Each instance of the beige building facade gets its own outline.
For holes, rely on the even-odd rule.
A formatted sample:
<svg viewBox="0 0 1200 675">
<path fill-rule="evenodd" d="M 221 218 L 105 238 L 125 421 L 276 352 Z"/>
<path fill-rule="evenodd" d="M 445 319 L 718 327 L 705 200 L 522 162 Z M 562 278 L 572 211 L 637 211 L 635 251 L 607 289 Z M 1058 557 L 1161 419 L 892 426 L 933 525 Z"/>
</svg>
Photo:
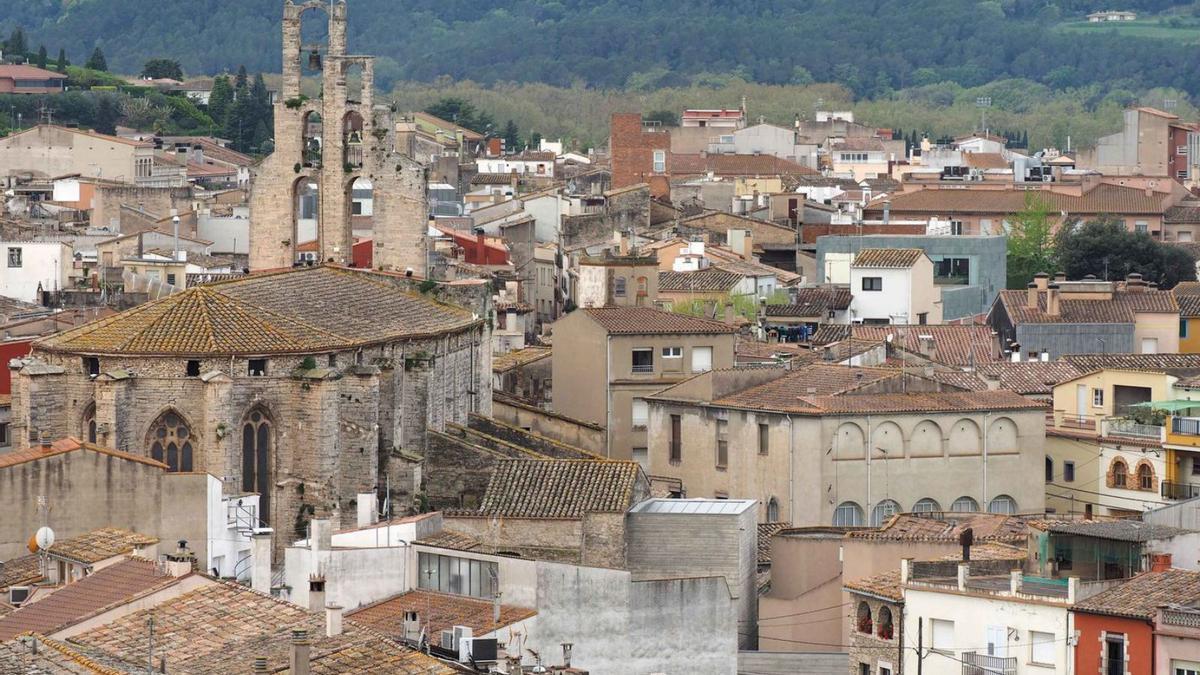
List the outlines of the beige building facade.
<svg viewBox="0 0 1200 675">
<path fill-rule="evenodd" d="M 625 307 L 578 309 L 554 324 L 552 375 L 555 411 L 579 419 L 602 425 L 606 428 L 608 456 L 614 459 L 633 459 L 648 467 L 648 441 L 651 425 L 648 397 L 697 373 L 733 367 L 735 330 L 726 324 L 649 308 Z"/>
</svg>

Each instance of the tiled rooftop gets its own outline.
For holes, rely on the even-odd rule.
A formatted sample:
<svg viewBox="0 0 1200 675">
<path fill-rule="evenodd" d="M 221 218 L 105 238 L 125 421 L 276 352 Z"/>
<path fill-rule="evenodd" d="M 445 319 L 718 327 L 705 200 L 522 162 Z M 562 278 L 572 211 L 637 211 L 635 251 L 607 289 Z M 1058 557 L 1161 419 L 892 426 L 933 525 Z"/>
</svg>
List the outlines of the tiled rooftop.
<svg viewBox="0 0 1200 675">
<path fill-rule="evenodd" d="M 476 323 L 469 311 L 405 291 L 389 274 L 327 266 L 321 266 L 252 275 L 195 287 L 39 341 L 42 350 L 130 355 L 255 355 L 317 352 L 352 348 L 356 346 L 462 330 Z"/>
<path fill-rule="evenodd" d="M 758 564 L 771 563 L 771 538 L 779 531 L 789 528 L 791 524 L 786 522 L 758 523 L 757 556 Z"/>
<path fill-rule="evenodd" d="M 705 269 L 691 272 L 659 271 L 659 292 L 714 292 L 727 293 L 731 291 L 744 279 L 743 275 L 727 271 L 714 267 L 710 267 Z"/>
<path fill-rule="evenodd" d="M 1143 619 L 1153 619 L 1157 607 L 1175 603 L 1188 603 L 1200 600 L 1200 572 L 1188 570 L 1173 569 L 1159 572 L 1145 572 L 1119 585 L 1085 599 L 1074 606 L 1075 611 Z"/>
<path fill-rule="evenodd" d="M 785 411 L 801 407 L 811 408 L 800 403 L 799 398 L 806 394 L 819 396 L 841 393 L 875 381 L 898 376 L 900 371 L 880 368 L 857 368 L 820 364 L 812 364 L 761 385 L 740 391 L 714 401 L 714 405 L 741 408 L 780 410 Z"/>
<path fill-rule="evenodd" d="M 898 269 L 912 267 L 925 254 L 923 250 L 918 248 L 864 248 L 859 251 L 851 266 L 855 268 L 894 268 Z"/>
<path fill-rule="evenodd" d="M 1013 516 L 983 513 L 945 513 L 939 518 L 910 514 L 899 514 L 879 528 L 852 531 L 847 536 L 854 538 L 893 540 L 935 541 L 957 543 L 960 533 L 968 527 L 972 529 L 975 541 L 982 543 L 991 541 L 1023 544 L 1028 537 L 1029 527 L 1025 521 Z"/>
<path fill-rule="evenodd" d="M 1079 377 L 1084 372 L 1068 361 L 1060 360 L 1052 362 L 1030 361 L 1014 362 L 1002 361 L 980 365 L 977 370 L 985 379 L 998 381 L 1000 389 L 1010 390 L 1023 395 L 1039 395 L 1044 396 L 1052 394 L 1054 385 Z"/>
<path fill-rule="evenodd" d="M 552 351 L 549 347 L 529 346 L 523 349 L 509 352 L 501 355 L 493 356 L 492 363 L 492 370 L 496 373 L 502 373 L 534 362 L 552 355 Z"/>
<path fill-rule="evenodd" d="M 988 325 L 854 325 L 852 337 L 856 340 L 880 341 L 890 338 L 892 343 L 914 354 L 920 354 L 929 347 L 936 349 L 936 354 L 930 354 L 929 358 L 935 362 L 956 366 L 967 366 L 996 361 L 1003 359 L 998 338 Z M 823 344 L 849 339 L 850 326 L 823 325 L 812 338 L 813 344 Z M 924 340 L 927 335 L 932 341 Z"/>
<path fill-rule="evenodd" d="M 108 608 L 128 602 L 144 594 L 177 583 L 179 578 L 166 575 L 157 568 L 153 561 L 131 558 L 104 568 L 62 588 L 40 600 L 27 604 L 0 618 L 0 641 L 8 640 L 25 632 L 50 634 L 97 614 Z"/>
<path fill-rule="evenodd" d="M 848 308 L 852 299 L 852 294 L 849 288 L 845 286 L 822 286 L 796 289 L 796 298 L 794 303 L 779 305 L 766 305 L 766 316 L 807 317 L 817 316 L 824 320 L 829 310 L 844 310 Z"/>
<path fill-rule="evenodd" d="M 347 614 L 347 618 L 395 639 L 401 639 L 404 634 L 404 613 L 416 612 L 422 623 L 426 624 L 431 643 L 440 647 L 442 631 L 458 625 L 470 626 L 476 636 L 536 616 L 536 610 L 508 605 L 501 605 L 499 622 L 493 622 L 493 602 L 486 600 L 425 590 L 413 590 L 398 596 L 369 605 Z"/>
<path fill-rule="evenodd" d="M 490 479 L 479 510 L 479 514 L 491 516 L 537 518 L 579 518 L 590 512 L 623 513 L 631 507 L 638 496 L 637 490 L 641 469 L 637 462 L 619 461 L 572 460 L 526 460 L 506 459 L 497 463 Z"/>
<path fill-rule="evenodd" d="M 646 307 L 602 307 L 579 310 L 611 334 L 719 334 L 734 333 L 737 329 L 724 323 Z"/>
<path fill-rule="evenodd" d="M 56 640 L 52 640 L 41 636 L 32 636 L 18 640 L 0 642 L 0 675 L 122 675 L 146 672 L 144 664 L 134 664 L 92 653 L 88 650 Z M 30 645 L 32 639 L 37 639 L 37 650 L 35 654 Z"/>
<path fill-rule="evenodd" d="M 136 549 L 153 545 L 159 542 L 157 538 L 117 528 L 110 527 L 95 530 L 57 542 L 48 551 L 54 556 L 86 564 L 96 563 L 120 555 L 131 553 Z"/>
<path fill-rule="evenodd" d="M 1156 372 L 1200 370 L 1200 354 L 1158 353 L 1160 354 L 1092 354 L 1064 355 L 1059 360 L 1070 364 L 1084 372 L 1088 372 L 1107 368 L 1120 369 L 1142 370 Z"/>
<path fill-rule="evenodd" d="M 1046 291 L 1037 292 L 1037 307 L 1028 307 L 1027 291 L 1015 290 L 1001 290 L 999 297 L 1005 311 L 1014 324 L 1029 323 L 1060 323 L 1091 324 L 1134 323 L 1136 313 L 1176 313 L 1179 309 L 1172 292 L 1147 289 L 1139 292 L 1113 291 L 1111 300 L 1093 299 L 1072 299 L 1072 293 L 1060 293 L 1060 311 L 1056 316 L 1046 313 Z"/>
<path fill-rule="evenodd" d="M 892 214 L 908 212 L 995 214 L 993 213 L 1016 213 L 1025 208 L 1027 191 L 1011 189 L 922 189 L 910 192 L 893 193 L 889 197 Z M 1146 194 L 1146 190 L 1130 187 L 1102 184 L 1079 196 L 1046 190 L 1036 192 L 1053 215 L 1062 212 L 1078 215 L 1106 213 L 1111 214 L 1162 214 L 1167 195 L 1163 193 Z M 868 209 L 880 210 L 883 206 L 878 201 L 868 205 Z"/>
<path fill-rule="evenodd" d="M 874 576 L 846 581 L 843 585 L 846 589 L 898 602 L 903 602 L 903 589 L 900 583 L 900 573 L 898 569 Z M 1027 556 L 1027 551 L 1022 548 L 997 542 L 986 542 L 971 547 L 971 559 L 976 561 L 983 560 L 1024 560 Z M 954 561 L 961 559 L 961 554 L 951 554 L 937 559 L 944 561 Z"/>
<path fill-rule="evenodd" d="M 166 469 L 167 465 L 144 456 L 129 453 L 93 444 L 80 442 L 76 439 L 68 437 L 54 442 L 48 447 L 36 446 L 3 454 L 0 454 L 0 469 L 28 462 L 65 454 L 79 450 L 84 450 L 106 455 L 124 460 L 136 462 Z"/>
<path fill-rule="evenodd" d="M 325 616 L 279 600 L 235 584 L 219 582 L 206 586 L 73 637 L 71 641 L 133 662 L 144 661 L 146 645 L 146 622 L 152 613 L 154 618 L 156 652 L 165 656 L 173 674 L 248 673 L 256 657 L 267 657 L 269 672 L 287 672 L 291 649 L 291 632 L 295 629 L 306 630 L 312 643 L 311 660 L 313 675 L 349 673 L 416 675 L 453 675 L 454 670 L 429 657 L 348 620 L 341 636 L 325 637 Z"/>
<path fill-rule="evenodd" d="M 992 391 L 881 394 L 869 395 L 799 396 L 798 411 L 808 411 L 812 414 L 893 413 L 954 411 L 961 412 L 977 412 L 997 410 L 1045 409 L 1045 404 L 1008 391 L 998 390 Z"/>
<path fill-rule="evenodd" d="M 1192 532 L 1184 529 L 1133 520 L 1093 521 L 1067 521 L 1048 524 L 1048 530 L 1054 533 L 1139 543 L 1159 539 L 1166 539 Z"/>
</svg>

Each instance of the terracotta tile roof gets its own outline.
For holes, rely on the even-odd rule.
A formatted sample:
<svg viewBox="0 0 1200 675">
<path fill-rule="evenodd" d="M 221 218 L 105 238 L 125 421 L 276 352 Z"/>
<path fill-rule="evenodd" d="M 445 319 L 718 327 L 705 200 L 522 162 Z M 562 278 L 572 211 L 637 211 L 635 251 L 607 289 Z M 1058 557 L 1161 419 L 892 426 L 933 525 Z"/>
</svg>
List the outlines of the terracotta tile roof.
<svg viewBox="0 0 1200 675">
<path fill-rule="evenodd" d="M 1200 572 L 1188 570 L 1173 569 L 1160 572 L 1145 572 L 1115 587 L 1094 595 L 1075 604 L 1073 610 L 1090 613 L 1152 620 L 1158 607 L 1174 603 L 1188 603 L 1200 600 Z"/>
<path fill-rule="evenodd" d="M 985 391 L 989 390 L 988 384 L 975 373 L 947 368 L 936 368 L 931 372 L 920 375 L 923 377 L 967 391 Z"/>
<path fill-rule="evenodd" d="M 922 354 L 922 336 L 931 336 L 937 354 L 930 359 L 936 362 L 956 366 L 968 366 L 996 361 L 1003 358 L 997 336 L 988 325 L 891 325 L 879 326 L 857 325 L 853 327 L 854 340 L 886 340 L 890 337 L 893 344 L 913 354 Z M 823 332 L 823 326 L 812 339 L 816 345 L 827 336 L 834 335 L 834 331 Z M 849 333 L 848 328 L 840 339 L 845 341 Z"/>
<path fill-rule="evenodd" d="M 998 380 L 999 388 L 1025 395 L 1051 395 L 1055 385 L 1075 378 L 1083 374 L 1083 370 L 1064 360 L 1049 362 L 1018 362 L 1002 361 L 980 365 L 976 370 L 987 379 Z"/>
<path fill-rule="evenodd" d="M 666 169 L 674 176 L 694 174 L 699 175 L 711 172 L 716 175 L 723 176 L 790 175 L 808 175 L 820 173 L 813 169 L 772 155 L 732 154 L 683 154 L 671 153 Z"/>
<path fill-rule="evenodd" d="M 51 79 L 66 80 L 67 76 L 56 72 L 28 65 L 18 64 L 5 64 L 0 66 L 0 78 L 43 80 Z"/>
<path fill-rule="evenodd" d="M 1027 191 L 1010 189 L 926 189 L 890 194 L 891 214 L 911 212 L 949 214 L 959 213 L 986 214 L 1008 214 L 1020 212 L 1025 206 Z M 1090 214 L 1160 214 L 1164 212 L 1166 193 L 1152 193 L 1148 197 L 1143 189 L 1105 184 L 1101 184 L 1081 196 L 1072 195 L 1046 190 L 1035 192 L 1043 199 L 1052 215 L 1060 212 L 1080 216 Z M 873 202 L 866 208 L 874 213 L 882 210 L 881 202 Z"/>
<path fill-rule="evenodd" d="M 853 297 L 849 287 L 840 286 L 834 287 L 822 286 L 796 289 L 794 303 L 782 305 L 767 305 L 766 312 L 767 317 L 774 316 L 802 317 L 819 316 L 824 318 L 829 310 L 844 310 L 848 308 Z"/>
<path fill-rule="evenodd" d="M 467 534 L 448 530 L 443 530 L 438 533 L 429 535 L 415 541 L 415 543 L 427 546 L 457 550 L 467 551 L 479 549 L 482 544 L 480 540 Z"/>
<path fill-rule="evenodd" d="M 1185 295 L 1200 295 L 1200 281 L 1180 281 L 1171 291 L 1178 297 Z"/>
<path fill-rule="evenodd" d="M 523 349 L 510 352 L 492 357 L 492 369 L 494 373 L 502 373 L 537 361 L 551 356 L 552 348 L 537 346 L 528 346 Z"/>
<path fill-rule="evenodd" d="M 0 675 L 124 675 L 145 672 L 145 665 L 126 662 L 101 655 L 96 655 L 89 650 L 38 635 L 19 640 L 0 642 Z M 37 654 L 25 643 L 26 639 L 36 639 L 38 644 Z"/>
<path fill-rule="evenodd" d="M 4 641 L 26 632 L 53 633 L 115 606 L 128 602 L 149 592 L 177 583 L 179 578 L 166 575 L 158 569 L 153 561 L 131 558 L 104 568 L 62 588 L 40 600 L 27 604 L 0 618 L 0 641 Z"/>
<path fill-rule="evenodd" d="M 724 323 L 646 307 L 604 307 L 600 308 L 586 308 L 576 311 L 581 311 L 611 334 L 723 334 L 736 332 L 735 328 Z"/>
<path fill-rule="evenodd" d="M 851 267 L 858 268 L 909 268 L 916 264 L 919 259 L 925 255 L 924 250 L 917 248 L 864 248 L 859 251 L 854 259 Z"/>
<path fill-rule="evenodd" d="M 144 661 L 147 619 L 153 614 L 156 652 L 166 657 L 172 674 L 246 673 L 256 657 L 266 656 L 269 672 L 287 672 L 291 650 L 291 630 L 306 630 L 312 643 L 310 660 L 313 674 L 354 673 L 416 675 L 452 675 L 457 672 L 434 659 L 348 620 L 341 636 L 325 637 L 325 616 L 231 583 L 216 582 L 73 637 L 71 641 L 134 662 Z"/>
<path fill-rule="evenodd" d="M 395 639 L 401 639 L 404 634 L 404 613 L 415 612 L 428 627 L 430 642 L 437 646 L 441 646 L 441 632 L 457 625 L 469 626 L 475 635 L 481 635 L 535 616 L 536 610 L 509 605 L 501 605 L 499 622 L 493 622 L 493 602 L 486 600 L 425 590 L 414 590 L 361 608 L 347 614 L 347 618 Z"/>
<path fill-rule="evenodd" d="M 122 529 L 109 527 L 95 530 L 57 542 L 49 550 L 50 555 L 85 564 L 91 564 L 121 555 L 132 553 L 137 549 L 158 544 L 158 538 Z"/>
<path fill-rule="evenodd" d="M 996 410 L 1045 409 L 1045 404 L 1009 391 L 998 390 L 990 391 L 855 395 L 823 396 L 799 396 L 795 411 L 811 414 L 855 414 L 958 411 L 963 412 L 977 412 Z"/>
<path fill-rule="evenodd" d="M 55 441 L 47 448 L 36 446 L 3 454 L 0 454 L 0 469 L 38 460 L 65 454 L 78 450 L 84 450 L 166 469 L 167 465 L 149 458 L 93 444 L 81 442 L 73 438 L 69 437 Z"/>
<path fill-rule="evenodd" d="M 853 137 L 831 144 L 831 150 L 836 151 L 848 150 L 851 151 L 883 151 L 885 148 L 882 140 L 875 137 L 863 136 L 861 137 Z"/>
<path fill-rule="evenodd" d="M 757 543 L 757 559 L 759 564 L 769 564 L 771 561 L 771 538 L 779 531 L 790 528 L 791 524 L 787 522 L 770 522 L 766 523 L 758 523 L 757 528 L 758 532 Z"/>
<path fill-rule="evenodd" d="M 733 290 L 745 277 L 741 275 L 714 267 L 710 267 L 705 269 L 691 272 L 659 271 L 659 292 L 716 292 L 727 293 Z"/>
<path fill-rule="evenodd" d="M 333 351 L 369 344 L 463 330 L 477 323 L 469 311 L 402 290 L 388 274 L 326 266 L 318 266 L 245 276 L 192 288 L 40 341 L 37 347 L 51 351 L 132 355 L 255 355 Z"/>
<path fill-rule="evenodd" d="M 1029 323 L 1101 324 L 1134 323 L 1136 313 L 1178 313 L 1178 305 L 1170 291 L 1147 290 L 1139 292 L 1114 291 L 1111 300 L 1093 299 L 1070 299 L 1071 294 L 1060 293 L 1060 311 L 1058 315 L 1046 314 L 1046 293 L 1042 292 L 1037 294 L 1038 308 L 1029 307 L 1027 301 L 1027 291 L 1015 290 L 1001 290 L 998 298 L 1014 324 Z"/>
<path fill-rule="evenodd" d="M 896 570 L 874 576 L 846 581 L 843 586 L 848 590 L 886 599 L 899 603 L 903 603 L 903 588 L 900 583 L 900 571 Z M 971 560 L 1025 560 L 1028 554 L 1025 549 L 993 541 L 989 541 L 971 547 Z M 960 560 L 961 554 L 951 554 L 937 559 L 939 560 L 952 561 Z"/>
<path fill-rule="evenodd" d="M 799 359 L 804 362 L 818 361 L 822 358 L 823 354 L 800 345 L 788 343 L 764 342 L 738 336 L 735 345 L 735 355 L 739 363 L 755 361 L 772 362 L 783 360 Z"/>
<path fill-rule="evenodd" d="M 715 406 L 751 409 L 789 411 L 803 409 L 812 411 L 812 406 L 801 402 L 801 397 L 807 393 L 816 396 L 836 394 L 851 390 L 869 383 L 898 376 L 899 370 L 876 368 L 853 368 L 842 366 L 819 364 L 812 364 L 801 369 L 795 370 L 767 383 L 746 389 L 718 399 L 712 402 Z"/>
<path fill-rule="evenodd" d="M 1179 307 L 1180 315 L 1181 318 L 1200 318 L 1200 294 L 1176 294 L 1176 301 Z"/>
<path fill-rule="evenodd" d="M 1138 543 L 1159 539 L 1168 539 L 1179 535 L 1192 533 L 1191 530 L 1133 520 L 1111 520 L 1103 521 L 1093 520 L 1091 521 L 1074 521 L 1054 522 L 1047 524 L 1047 530 L 1056 533 Z"/>
<path fill-rule="evenodd" d="M 40 556 L 31 554 L 7 560 L 0 563 L 0 590 L 13 586 L 24 585 L 34 583 L 42 579 L 42 562 Z"/>
<path fill-rule="evenodd" d="M 728 255 L 719 247 L 706 248 L 706 252 L 712 260 L 711 266 L 718 269 L 746 276 L 762 277 L 767 276 L 774 276 L 780 284 L 787 284 L 801 278 L 798 274 L 755 261 L 742 259 L 734 254 Z"/>
<path fill-rule="evenodd" d="M 1109 368 L 1116 369 L 1142 370 L 1155 372 L 1200 370 L 1200 354 L 1183 354 L 1161 353 L 1159 354 L 1092 354 L 1064 355 L 1058 360 L 1067 362 L 1084 372 Z"/>
<path fill-rule="evenodd" d="M 948 512 L 936 517 L 911 514 L 897 514 L 880 528 L 850 531 L 847 536 L 855 539 L 934 541 L 957 543 L 959 534 L 968 527 L 972 529 L 975 543 L 1002 542 L 1024 545 L 1029 533 L 1029 525 L 1021 518 L 1007 515 L 984 513 L 960 513 Z"/>
<path fill-rule="evenodd" d="M 1190 200 L 1186 200 L 1178 204 L 1167 209 L 1164 213 L 1163 218 L 1163 222 L 1169 224 L 1200 224 L 1200 202 Z"/>
<path fill-rule="evenodd" d="M 980 169 L 1003 169 L 1008 167 L 1008 163 L 1000 153 L 986 153 L 977 152 L 973 153 L 964 153 L 963 158 L 967 166 Z"/>
<path fill-rule="evenodd" d="M 496 464 L 479 508 L 479 514 L 492 516 L 534 518 L 581 518 L 587 513 L 623 513 L 631 507 L 638 496 L 638 487 L 641 471 L 639 463 L 625 461 L 504 459 Z"/>
</svg>

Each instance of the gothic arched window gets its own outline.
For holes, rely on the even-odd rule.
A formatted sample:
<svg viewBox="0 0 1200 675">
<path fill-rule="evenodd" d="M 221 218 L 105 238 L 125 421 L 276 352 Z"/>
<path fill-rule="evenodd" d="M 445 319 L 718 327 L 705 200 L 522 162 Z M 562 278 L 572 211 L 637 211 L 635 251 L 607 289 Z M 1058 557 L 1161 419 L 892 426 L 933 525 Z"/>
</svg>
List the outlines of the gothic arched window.
<svg viewBox="0 0 1200 675">
<path fill-rule="evenodd" d="M 168 410 L 161 414 L 151 426 L 148 440 L 151 458 L 166 464 L 171 472 L 193 472 L 193 440 L 191 431 L 185 420 L 176 411 Z"/>
<path fill-rule="evenodd" d="M 242 429 L 242 491 L 259 493 L 259 519 L 264 523 L 269 523 L 270 507 L 270 491 L 271 479 L 270 462 L 272 439 L 272 428 L 271 421 L 262 410 L 255 409 L 246 416 Z"/>
</svg>

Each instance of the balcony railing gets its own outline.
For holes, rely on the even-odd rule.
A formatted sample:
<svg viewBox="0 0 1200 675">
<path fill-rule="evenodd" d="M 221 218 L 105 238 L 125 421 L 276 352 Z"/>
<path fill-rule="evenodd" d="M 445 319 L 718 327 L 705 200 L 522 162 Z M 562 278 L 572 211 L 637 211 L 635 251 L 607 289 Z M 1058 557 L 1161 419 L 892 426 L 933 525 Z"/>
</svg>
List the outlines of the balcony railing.
<svg viewBox="0 0 1200 675">
<path fill-rule="evenodd" d="M 632 364 L 632 373 L 653 373 L 654 369 L 653 364 Z"/>
<path fill-rule="evenodd" d="M 1163 481 L 1161 484 L 1161 493 L 1163 497 L 1167 499 L 1180 500 L 1200 497 L 1200 485 L 1185 483 L 1180 483 Z"/>
<path fill-rule="evenodd" d="M 1016 675 L 1018 662 L 1017 657 L 1000 657 L 972 652 L 966 652 L 962 655 L 963 666 L 962 675 Z"/>
<path fill-rule="evenodd" d="M 1118 436 L 1130 438 L 1153 440 L 1160 441 L 1164 440 L 1164 427 L 1158 425 L 1142 424 L 1130 419 L 1120 418 L 1107 418 L 1103 425 L 1104 429 L 1103 436 Z"/>
<path fill-rule="evenodd" d="M 1200 418 L 1190 417 L 1171 417 L 1171 432 L 1175 434 L 1195 436 L 1200 436 Z"/>
</svg>

